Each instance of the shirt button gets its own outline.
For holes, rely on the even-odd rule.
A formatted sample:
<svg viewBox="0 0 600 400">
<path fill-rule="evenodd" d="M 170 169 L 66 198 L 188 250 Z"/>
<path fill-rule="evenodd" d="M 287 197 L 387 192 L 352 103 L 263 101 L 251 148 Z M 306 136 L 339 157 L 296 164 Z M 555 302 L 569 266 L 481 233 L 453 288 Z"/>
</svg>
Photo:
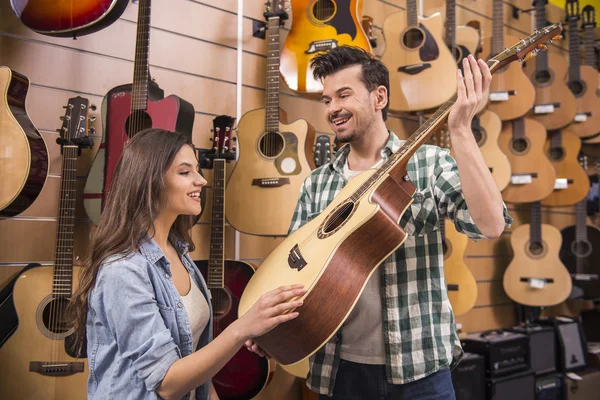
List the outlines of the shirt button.
<svg viewBox="0 0 600 400">
<path fill-rule="evenodd" d="M 168 280 L 170 278 L 170 274 L 169 273 L 165 273 L 165 276 Z"/>
<path fill-rule="evenodd" d="M 182 303 L 180 302 L 177 304 L 178 308 L 182 308 Z"/>
<path fill-rule="evenodd" d="M 422 203 L 424 199 L 424 195 L 421 193 L 417 193 L 416 196 L 415 200 L 420 203 L 421 201 Z"/>
</svg>

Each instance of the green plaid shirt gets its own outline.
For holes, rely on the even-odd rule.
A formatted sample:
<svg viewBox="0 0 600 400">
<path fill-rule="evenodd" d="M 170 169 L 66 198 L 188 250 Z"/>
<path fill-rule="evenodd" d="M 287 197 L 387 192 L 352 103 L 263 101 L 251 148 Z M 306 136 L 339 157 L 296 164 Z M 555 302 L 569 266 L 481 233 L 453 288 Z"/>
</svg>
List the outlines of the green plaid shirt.
<svg viewBox="0 0 600 400">
<path fill-rule="evenodd" d="M 439 225 L 440 220 L 446 216 L 453 221 L 457 229 L 475 240 L 486 238 L 475 225 L 468 210 L 462 191 L 456 163 L 447 150 L 432 145 L 422 145 L 408 162 L 407 170 L 409 177 L 417 189 L 413 197 L 414 201 L 398 222 L 409 236 L 400 248 L 385 261 L 381 267 L 383 330 L 386 353 L 387 381 L 392 384 L 403 384 L 420 379 L 445 367 L 454 367 L 462 357 L 462 353 L 444 277 L 442 240 Z M 347 183 L 342 172 L 349 150 L 347 144 L 337 153 L 332 161 L 312 171 L 303 184 L 290 228 L 290 233 L 296 230 L 323 211 Z M 341 334 L 339 330 L 327 344 L 310 357 L 310 371 L 307 381 L 308 387 L 313 391 L 331 396 L 340 359 Z M 384 161 L 404 143 L 390 130 L 390 138 L 381 154 Z M 508 228 L 512 220 L 504 206 L 504 217 Z"/>
</svg>

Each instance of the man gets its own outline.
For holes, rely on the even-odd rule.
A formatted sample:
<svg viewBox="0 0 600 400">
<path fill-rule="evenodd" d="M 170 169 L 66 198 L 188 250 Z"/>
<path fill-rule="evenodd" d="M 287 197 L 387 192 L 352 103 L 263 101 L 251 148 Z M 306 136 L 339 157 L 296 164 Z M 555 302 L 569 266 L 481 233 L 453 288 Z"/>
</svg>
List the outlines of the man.
<svg viewBox="0 0 600 400">
<path fill-rule="evenodd" d="M 454 393 L 449 370 L 457 364 L 462 355 L 443 273 L 443 255 L 439 224 L 446 215 L 453 221 L 457 229 L 473 239 L 496 238 L 512 220 L 508 215 L 499 191 L 479 150 L 471 130 L 471 119 L 487 97 L 491 75 L 486 63 L 469 56 L 463 63 L 464 76 L 457 70 L 458 91 L 457 100 L 449 116 L 448 125 L 456 162 L 445 149 L 424 145 L 416 152 L 408 163 L 408 176 L 417 189 L 413 203 L 398 222 L 409 235 L 403 245 L 374 271 L 355 307 L 337 334 L 311 358 L 307 385 L 324 399 L 331 396 L 335 399 L 454 399 Z M 290 232 L 299 228 L 326 208 L 347 182 L 361 171 L 380 165 L 403 144 L 385 125 L 390 94 L 388 69 L 383 64 L 361 49 L 343 46 L 316 57 L 312 63 L 315 78 L 322 80 L 324 87 L 325 116 L 337 138 L 346 144 L 330 162 L 312 172 L 304 182 L 290 228 Z"/>
</svg>

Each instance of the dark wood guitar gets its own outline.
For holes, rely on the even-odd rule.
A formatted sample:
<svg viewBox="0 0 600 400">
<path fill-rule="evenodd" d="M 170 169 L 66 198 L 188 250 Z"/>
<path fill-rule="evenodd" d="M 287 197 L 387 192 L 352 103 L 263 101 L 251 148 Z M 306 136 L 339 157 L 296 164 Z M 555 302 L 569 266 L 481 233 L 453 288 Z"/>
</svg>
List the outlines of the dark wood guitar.
<svg viewBox="0 0 600 400">
<path fill-rule="evenodd" d="M 596 93 L 597 98 L 600 99 L 600 77 L 597 72 L 594 77 L 594 71 L 598 72 L 600 68 L 598 64 L 597 55 L 598 50 L 596 46 L 594 31 L 596 27 L 596 15 L 594 7 L 587 5 L 582 9 L 582 22 L 584 33 L 584 41 L 585 59 L 584 66 L 581 73 L 585 75 L 584 81 L 591 86 L 590 91 L 593 91 L 594 81 L 597 86 Z M 594 145 L 600 143 L 600 128 L 597 128 L 599 133 L 589 138 L 584 139 L 586 144 Z"/>
<path fill-rule="evenodd" d="M 235 159 L 235 153 L 230 150 L 231 134 L 235 119 L 228 116 L 218 116 L 213 121 L 213 145 L 212 152 L 204 155 L 211 160 L 214 173 L 212 192 L 212 213 L 209 260 L 195 261 L 206 281 L 211 294 L 211 302 L 214 315 L 213 333 L 215 337 L 238 318 L 237 311 L 240 298 L 245 287 L 254 273 L 254 268 L 249 264 L 244 262 L 224 259 L 225 205 L 226 163 Z M 268 359 L 259 356 L 242 347 L 230 361 L 212 378 L 212 382 L 221 400 L 237 400 L 254 398 L 267 385 L 273 372 Z"/>
<path fill-rule="evenodd" d="M 330 135 L 322 134 L 317 137 L 313 153 L 314 158 L 313 160 L 316 167 L 319 167 L 325 164 L 331 160 L 333 156 L 331 136 Z"/>
<path fill-rule="evenodd" d="M 7 67 L 1 66 L 0 71 L 0 85 L 3 95 L 0 99 L 0 147 L 2 154 L 0 158 L 0 216 L 9 217 L 14 216 L 24 211 L 35 201 L 45 185 L 48 169 L 48 153 L 44 139 L 30 120 L 26 108 L 26 98 L 29 88 L 29 80 L 26 76 L 16 72 Z"/>
<path fill-rule="evenodd" d="M 406 240 L 407 235 L 398 222 L 412 202 L 416 189 L 407 176 L 407 165 L 410 158 L 446 120 L 454 103 L 453 98 L 439 109 L 405 141 L 403 145 L 378 168 L 364 171 L 347 184 L 324 211 L 287 237 L 265 260 L 248 284 L 240 301 L 239 314 L 245 314 L 261 295 L 282 285 L 303 284 L 307 289 L 300 315 L 293 320 L 280 325 L 256 340 L 259 346 L 283 365 L 293 364 L 313 354 L 327 342 L 339 329 L 349 314 L 373 271 Z M 543 29 L 525 38 L 527 45 L 520 43 L 506 49 L 500 54 L 487 61 L 492 73 L 518 59 L 524 60 L 563 30 L 559 23 Z M 452 69 L 456 68 L 452 61 Z"/>
<path fill-rule="evenodd" d="M 10 0 L 11 7 L 19 19 L 29 28 L 41 34 L 60 37 L 76 37 L 92 33 L 107 27 L 119 18 L 127 7 L 129 0 L 88 0 L 66 1 L 40 0 Z"/>
<path fill-rule="evenodd" d="M 580 289 L 582 297 L 591 299 L 600 298 L 600 229 L 587 221 L 587 197 L 576 204 L 576 224 L 565 228 L 561 231 L 562 237 L 562 244 L 559 255 L 562 262 L 570 272 L 573 282 L 573 286 Z M 581 162 L 584 169 L 587 170 L 587 157 L 583 156 Z"/>
<path fill-rule="evenodd" d="M 81 147 L 90 147 L 93 142 L 87 137 L 88 103 L 87 99 L 77 97 L 69 99 L 59 141 L 62 149 L 62 171 L 57 228 L 55 266 L 42 266 L 26 270 L 19 277 L 14 285 L 13 299 L 19 322 L 17 329 L 0 348 L 0 399 L 50 399 L 73 400 L 85 398 L 87 393 L 87 381 L 89 373 L 87 360 L 80 358 L 73 345 L 70 319 L 66 312 L 69 301 L 78 278 L 80 267 L 73 267 L 73 246 L 76 192 L 76 170 L 77 160 Z"/>
<path fill-rule="evenodd" d="M 562 78 L 566 75 L 568 68 L 566 61 L 560 54 L 544 52 L 525 66 L 525 72 L 535 87 L 535 103 L 528 116 L 540 122 L 547 130 L 559 129 L 571 123 L 575 117 L 576 109 L 575 98 Z M 546 23 L 546 8 L 547 0 L 535 0 L 534 4 L 537 28 L 542 28 Z"/>
<path fill-rule="evenodd" d="M 163 91 L 149 80 L 149 51 L 151 8 L 151 0 L 139 0 L 139 6 L 133 80 L 133 85 L 121 85 L 110 90 L 103 100 L 103 133 L 102 142 L 92 165 L 84 190 L 84 204 L 88 217 L 97 225 L 104 201 L 109 189 L 114 170 L 127 141 L 140 131 L 147 128 L 160 128 L 170 131 L 175 131 L 191 135 L 194 118 L 194 108 L 190 103 L 174 95 L 163 98 Z"/>
</svg>

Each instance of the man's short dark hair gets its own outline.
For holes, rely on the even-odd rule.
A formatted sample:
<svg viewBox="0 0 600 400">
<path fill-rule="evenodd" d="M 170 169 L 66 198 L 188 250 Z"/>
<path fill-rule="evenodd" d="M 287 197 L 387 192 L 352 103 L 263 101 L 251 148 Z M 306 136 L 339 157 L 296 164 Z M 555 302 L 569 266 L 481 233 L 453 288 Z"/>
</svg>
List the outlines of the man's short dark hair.
<svg viewBox="0 0 600 400">
<path fill-rule="evenodd" d="M 341 70 L 357 65 L 362 65 L 361 80 L 370 92 L 382 85 L 386 87 L 388 98 L 388 103 L 382 110 L 382 115 L 384 122 L 387 118 L 387 114 L 389 106 L 390 91 L 389 78 L 389 73 L 387 67 L 368 52 L 359 47 L 344 45 L 335 48 L 325 53 L 318 55 L 310 61 L 315 80 L 320 80 Z"/>
</svg>

